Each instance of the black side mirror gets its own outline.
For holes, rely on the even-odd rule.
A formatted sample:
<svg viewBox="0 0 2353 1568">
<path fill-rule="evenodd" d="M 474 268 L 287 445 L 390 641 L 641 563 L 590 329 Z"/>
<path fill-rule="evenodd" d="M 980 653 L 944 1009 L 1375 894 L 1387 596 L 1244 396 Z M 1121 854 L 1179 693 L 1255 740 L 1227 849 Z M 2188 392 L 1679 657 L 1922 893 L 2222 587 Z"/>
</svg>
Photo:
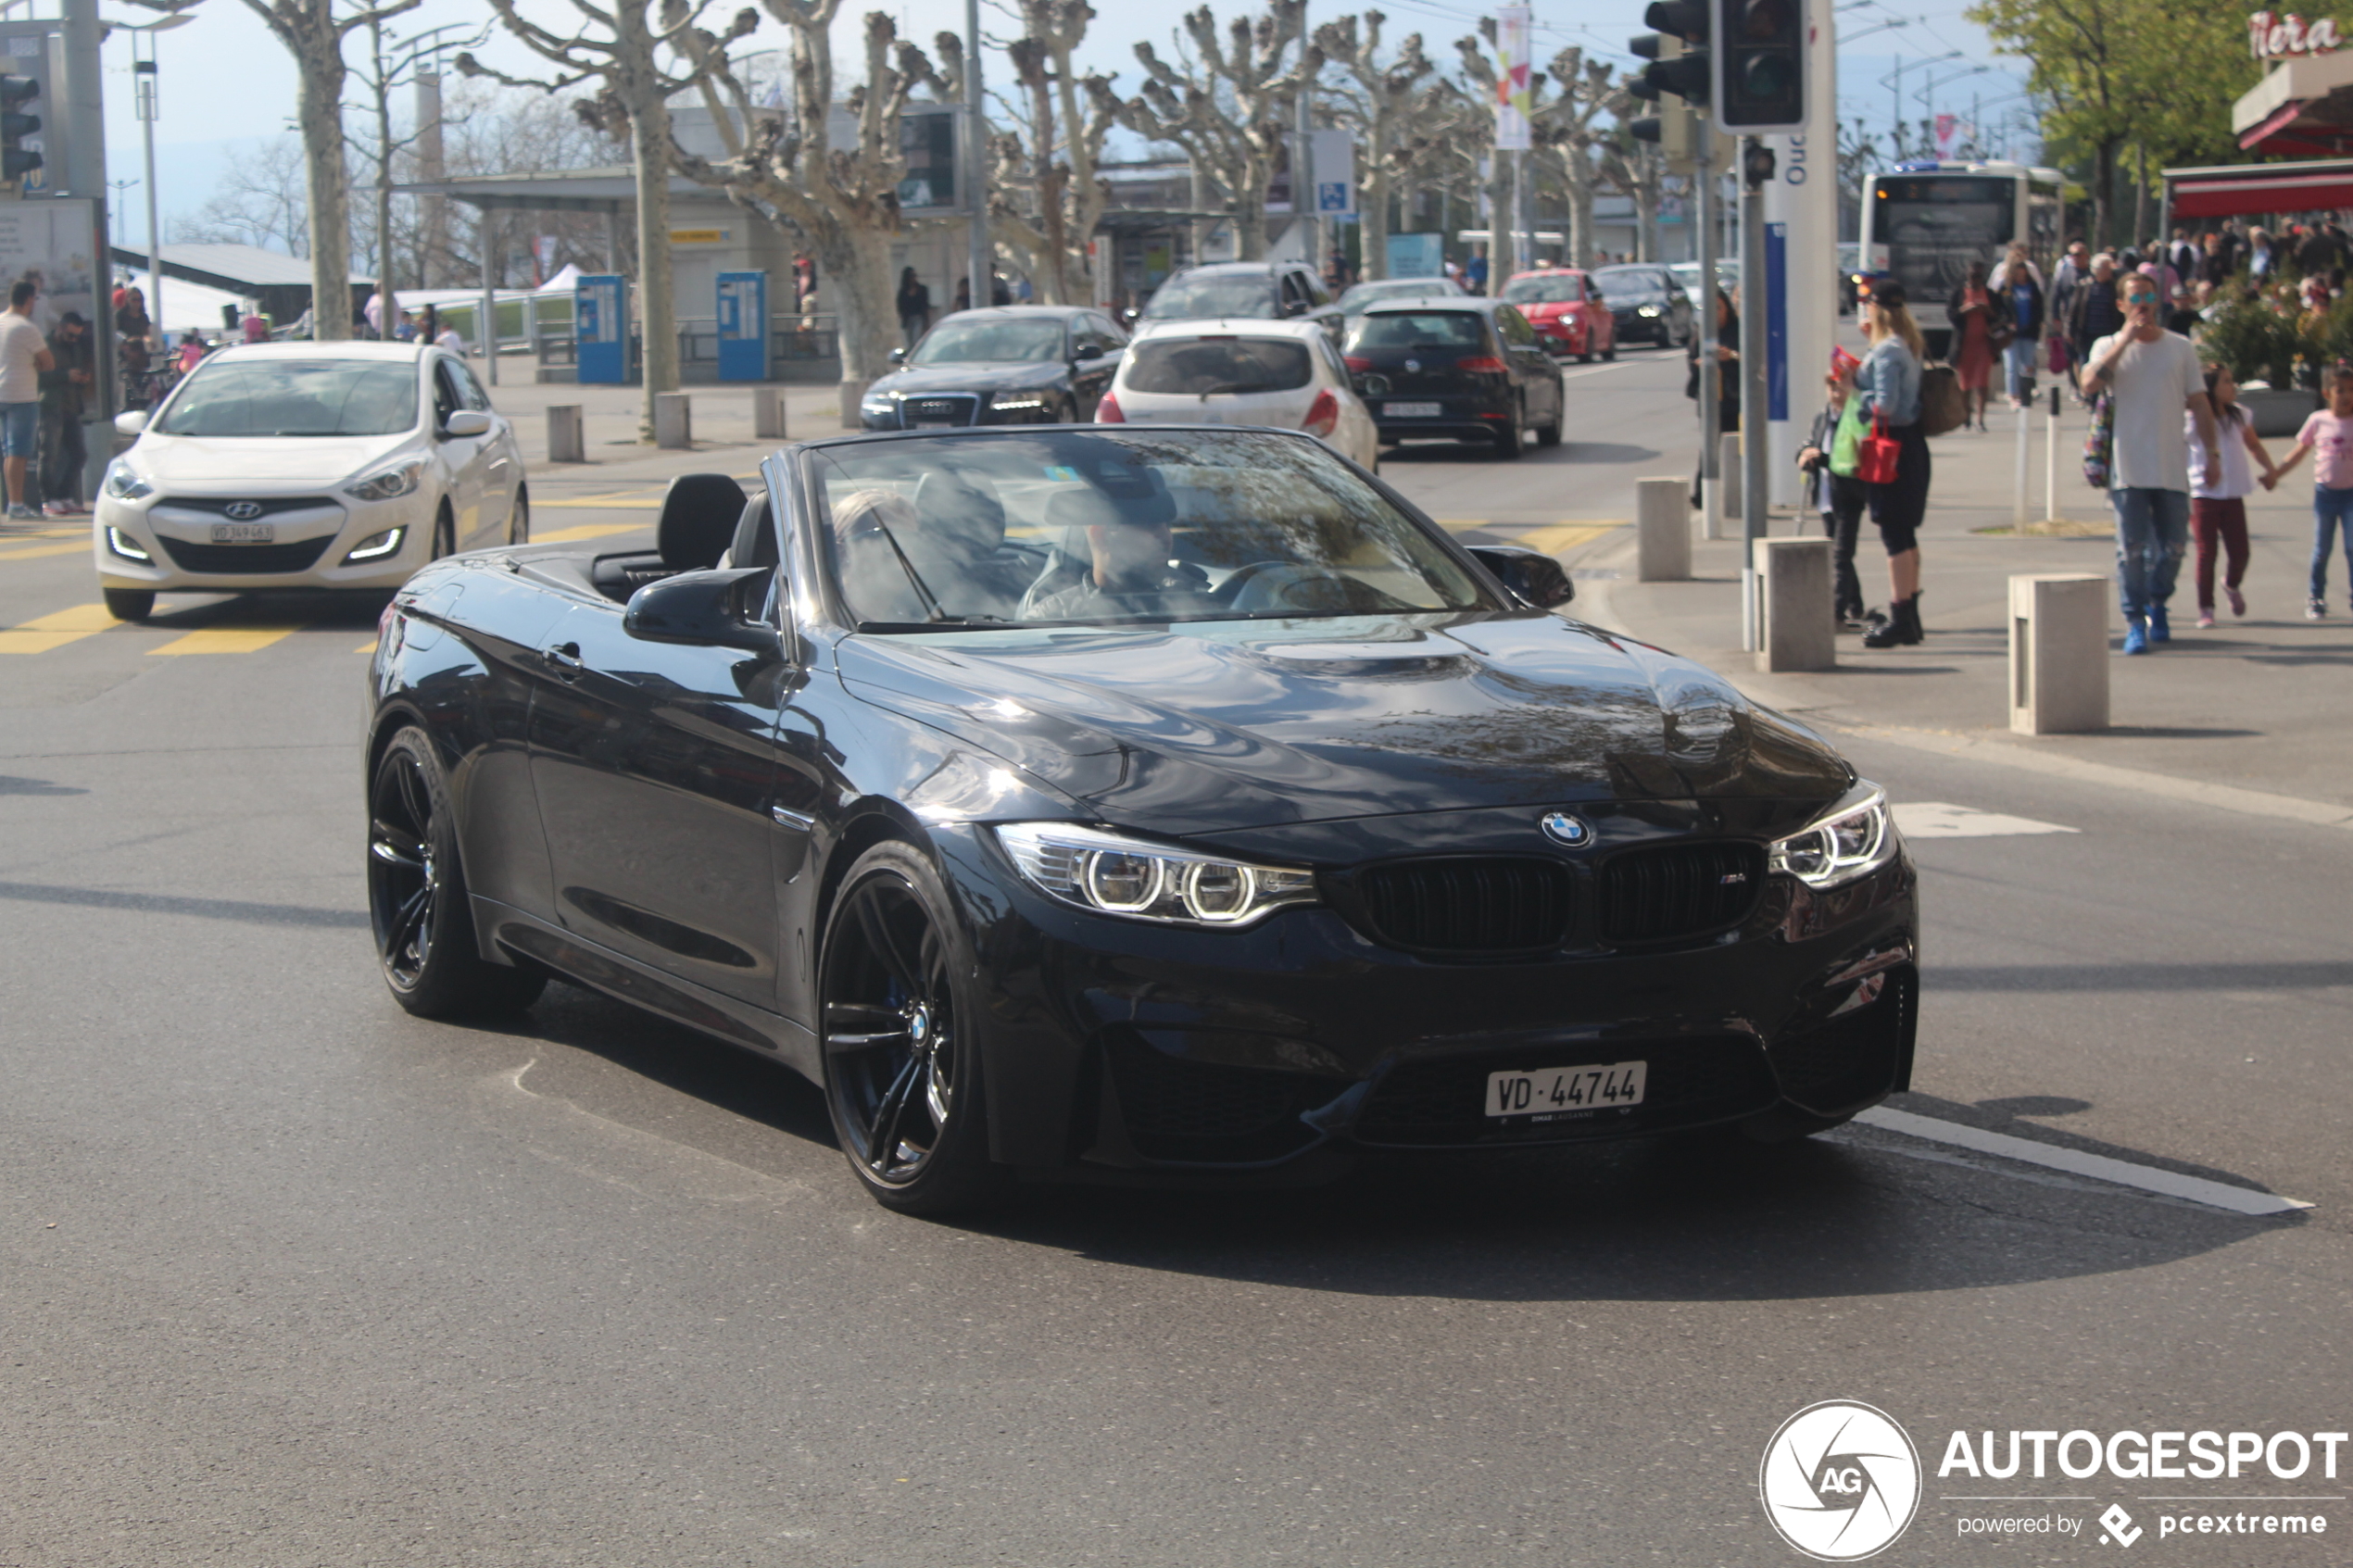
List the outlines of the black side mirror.
<svg viewBox="0 0 2353 1568">
<path fill-rule="evenodd" d="M 895 347 L 888 351 L 887 358 L 890 363 L 896 365 L 904 363 L 906 358 L 907 351 L 904 347 Z"/>
<path fill-rule="evenodd" d="M 1104 352 L 1101 345 L 1092 342 L 1079 345 L 1075 356 L 1077 360 L 1084 361 L 1095 360 L 1102 358 Z"/>
<path fill-rule="evenodd" d="M 1355 377 L 1355 389 L 1360 396 L 1384 396 L 1391 391 L 1391 384 L 1388 378 L 1379 374 L 1367 372 Z"/>
<path fill-rule="evenodd" d="M 1469 552 L 1521 600 L 1535 608 L 1548 610 L 1574 599 L 1574 584 L 1556 558 L 1544 553 L 1516 546 L 1474 546 Z"/>
<path fill-rule="evenodd" d="M 773 574 L 771 568 L 690 571 L 648 583 L 632 595 L 625 610 L 624 628 L 629 635 L 647 641 L 698 646 L 734 647 L 773 654 L 779 649 L 778 631 L 756 620 L 749 602 Z"/>
<path fill-rule="evenodd" d="M 1281 307 L 1282 318 L 1294 318 L 1305 314 L 1310 307 L 1305 301 L 1293 298 L 1284 301 Z"/>
</svg>

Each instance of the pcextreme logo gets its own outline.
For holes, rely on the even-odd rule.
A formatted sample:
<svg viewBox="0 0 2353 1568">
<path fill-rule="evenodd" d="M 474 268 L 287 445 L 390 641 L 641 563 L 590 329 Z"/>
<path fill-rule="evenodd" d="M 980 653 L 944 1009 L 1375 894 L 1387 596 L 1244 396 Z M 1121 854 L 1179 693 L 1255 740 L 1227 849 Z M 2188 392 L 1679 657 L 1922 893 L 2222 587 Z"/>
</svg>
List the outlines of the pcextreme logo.
<svg viewBox="0 0 2353 1568">
<path fill-rule="evenodd" d="M 1920 1499 L 1922 1471 L 1918 1452 L 1902 1426 L 1880 1410 L 1853 1400 L 1827 1400 L 1809 1406 L 1786 1420 L 1768 1442 L 1760 1468 L 1760 1496 L 1769 1522 L 1791 1548 L 1819 1562 L 1846 1562 L 1872 1557 L 1898 1538 L 1913 1520 Z"/>
</svg>

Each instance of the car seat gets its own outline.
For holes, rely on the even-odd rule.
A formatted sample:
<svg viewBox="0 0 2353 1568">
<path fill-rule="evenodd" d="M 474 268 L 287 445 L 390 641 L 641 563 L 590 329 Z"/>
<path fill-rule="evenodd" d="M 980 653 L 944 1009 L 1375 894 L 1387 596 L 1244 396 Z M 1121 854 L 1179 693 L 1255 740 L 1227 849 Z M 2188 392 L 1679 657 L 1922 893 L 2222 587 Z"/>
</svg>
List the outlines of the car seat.
<svg viewBox="0 0 2353 1568">
<path fill-rule="evenodd" d="M 742 486 L 730 475 L 693 472 L 673 478 L 665 493 L 657 525 L 657 552 L 618 553 L 597 558 L 591 567 L 591 580 L 607 597 L 624 603 L 643 585 L 678 573 L 716 566 L 738 530 L 748 501 Z"/>
</svg>

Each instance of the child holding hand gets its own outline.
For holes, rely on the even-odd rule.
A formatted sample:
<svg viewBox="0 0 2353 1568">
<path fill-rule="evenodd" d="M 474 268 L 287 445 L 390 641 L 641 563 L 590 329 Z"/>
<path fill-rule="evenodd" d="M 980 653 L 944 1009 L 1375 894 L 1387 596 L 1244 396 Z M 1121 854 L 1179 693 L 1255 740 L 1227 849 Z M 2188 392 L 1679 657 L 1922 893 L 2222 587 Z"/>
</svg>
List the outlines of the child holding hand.
<svg viewBox="0 0 2353 1568">
<path fill-rule="evenodd" d="M 2335 536 L 2342 533 L 2349 577 L 2353 577 L 2353 364 L 2339 360 L 2322 379 L 2328 406 L 2309 416 L 2298 434 L 2296 444 L 2272 472 L 2271 484 L 2291 472 L 2308 453 L 2315 454 L 2315 539 L 2310 563 L 2307 619 L 2317 621 L 2325 618 L 2324 590 L 2328 560 Z"/>
<path fill-rule="evenodd" d="M 2196 438 L 2195 416 L 2183 414 L 2189 435 L 2193 534 L 2196 546 L 2196 579 L 2200 629 L 2215 626 L 2214 578 L 2218 543 L 2227 558 L 2224 590 L 2233 616 L 2245 616 L 2246 603 L 2240 589 L 2248 558 L 2245 499 L 2257 483 L 2248 458 L 2261 464 L 2261 483 L 2269 490 L 2285 470 L 2273 466 L 2244 408 L 2236 402 L 2237 385 L 2225 366 L 2208 366 L 2203 376 L 2218 425 L 2217 461 L 2209 465 L 2205 445 Z"/>
</svg>

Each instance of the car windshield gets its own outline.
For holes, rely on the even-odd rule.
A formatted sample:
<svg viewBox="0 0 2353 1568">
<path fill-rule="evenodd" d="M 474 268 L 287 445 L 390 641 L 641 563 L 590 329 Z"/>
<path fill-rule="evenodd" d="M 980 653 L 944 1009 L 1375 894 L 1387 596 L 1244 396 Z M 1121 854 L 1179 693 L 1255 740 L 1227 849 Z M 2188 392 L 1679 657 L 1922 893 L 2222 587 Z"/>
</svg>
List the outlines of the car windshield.
<svg viewBox="0 0 2353 1568">
<path fill-rule="evenodd" d="M 223 358 L 199 364 L 154 427 L 164 434 L 207 437 L 340 437 L 388 435 L 414 428 L 419 420 L 418 370 L 416 361 L 247 359 Z"/>
<path fill-rule="evenodd" d="M 1130 349 L 1125 380 L 1127 389 L 1145 394 L 1209 395 L 1286 391 L 1306 386 L 1311 375 L 1308 345 L 1297 339 L 1214 336 L 1193 339 L 1148 339 Z"/>
<path fill-rule="evenodd" d="M 1371 304 L 1380 300 L 1411 298 L 1419 295 L 1443 295 L 1457 293 L 1443 278 L 1395 280 L 1353 285 L 1341 295 L 1340 302 L 1344 313 L 1352 316 L 1360 314 Z"/>
<path fill-rule="evenodd" d="M 1514 304 L 1542 304 L 1577 302 L 1583 297 L 1581 281 L 1574 276 L 1540 276 L 1516 278 L 1506 283 L 1502 297 Z"/>
<path fill-rule="evenodd" d="M 981 362 L 1053 362 L 1063 358 L 1064 327 L 1061 319 L 959 320 L 951 316 L 927 333 L 913 352 L 910 362 L 920 365 Z"/>
<path fill-rule="evenodd" d="M 1484 348 L 1487 343 L 1480 315 L 1467 311 L 1390 311 L 1363 317 L 1349 339 L 1350 348 Z"/>
<path fill-rule="evenodd" d="M 1592 274 L 1595 286 L 1608 301 L 1631 303 L 1653 302 L 1663 297 L 1656 273 L 1647 270 L 1604 270 Z"/>
<path fill-rule="evenodd" d="M 1268 620 L 1495 608 L 1473 577 L 1435 537 L 1317 441 L 1271 432 L 1119 432 L 1069 430 L 879 441 L 821 448 L 811 454 L 831 571 L 851 618 L 863 631 L 950 630 L 1018 624 L 1085 625 Z"/>
<path fill-rule="evenodd" d="M 1276 285 L 1271 276 L 1258 273 L 1180 276 L 1168 282 L 1155 294 L 1142 315 L 1149 320 L 1235 318 L 1271 319 L 1277 316 Z"/>
</svg>

